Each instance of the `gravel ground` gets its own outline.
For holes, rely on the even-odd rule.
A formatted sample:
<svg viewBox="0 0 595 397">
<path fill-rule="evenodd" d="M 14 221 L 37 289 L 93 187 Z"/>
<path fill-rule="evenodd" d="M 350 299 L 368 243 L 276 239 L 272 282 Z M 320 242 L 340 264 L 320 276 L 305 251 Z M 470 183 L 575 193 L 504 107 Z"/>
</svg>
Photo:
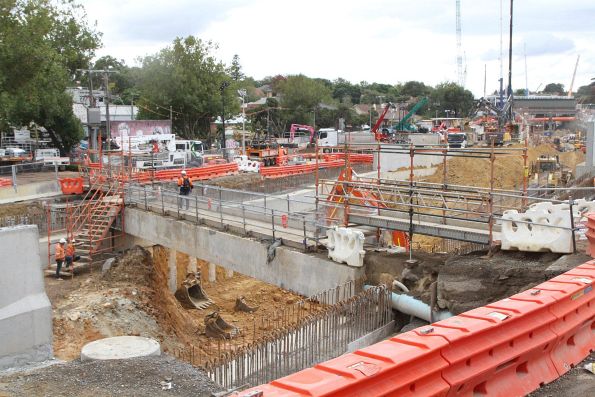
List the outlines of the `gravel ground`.
<svg viewBox="0 0 595 397">
<path fill-rule="evenodd" d="M 595 351 L 581 363 L 571 370 L 555 381 L 545 386 L 530 394 L 529 397 L 572 397 L 595 396 L 595 375 L 589 372 L 583 368 L 585 364 L 595 362 Z"/>
<path fill-rule="evenodd" d="M 0 397 L 35 396 L 78 396 L 85 397 L 116 396 L 177 396 L 208 397 L 214 391 L 221 391 L 220 387 L 215 384 L 202 372 L 193 366 L 179 361 L 169 356 L 164 355 L 159 357 L 149 357 L 133 359 L 84 362 L 77 360 L 30 371 L 10 374 L 3 376 L 0 372 Z M 171 379 L 172 387 L 168 390 L 163 390 L 161 382 Z"/>
</svg>

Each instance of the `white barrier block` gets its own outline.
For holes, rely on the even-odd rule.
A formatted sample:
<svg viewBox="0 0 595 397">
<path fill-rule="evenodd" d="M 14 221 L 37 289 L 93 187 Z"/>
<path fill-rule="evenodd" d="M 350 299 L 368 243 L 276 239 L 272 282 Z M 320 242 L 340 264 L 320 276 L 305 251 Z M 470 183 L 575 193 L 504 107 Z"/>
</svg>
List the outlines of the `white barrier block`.
<svg viewBox="0 0 595 397">
<path fill-rule="evenodd" d="M 571 253 L 573 249 L 570 217 L 568 212 L 568 208 L 564 209 L 565 204 L 555 205 L 544 203 L 533 206 L 524 213 L 519 213 L 515 210 L 504 211 L 502 219 L 501 236 L 501 249 L 506 250 L 517 250 L 531 252 L 539 252 L 550 251 L 556 253 Z"/>
<path fill-rule="evenodd" d="M 327 241 L 328 256 L 334 261 L 340 263 L 344 263 L 354 267 L 362 267 L 365 253 L 363 246 L 365 238 L 363 232 L 347 228 L 334 227 L 336 228 L 327 230 L 327 234 L 328 242 Z"/>
</svg>

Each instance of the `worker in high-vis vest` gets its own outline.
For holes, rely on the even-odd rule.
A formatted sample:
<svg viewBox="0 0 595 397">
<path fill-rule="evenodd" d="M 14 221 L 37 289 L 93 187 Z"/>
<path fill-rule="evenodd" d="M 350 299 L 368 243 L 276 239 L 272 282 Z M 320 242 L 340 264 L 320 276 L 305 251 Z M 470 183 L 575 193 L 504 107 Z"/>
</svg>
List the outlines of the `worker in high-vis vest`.
<svg viewBox="0 0 595 397">
<path fill-rule="evenodd" d="M 60 276 L 61 267 L 64 262 L 66 255 L 65 248 L 66 240 L 65 238 L 61 238 L 57 244 L 56 243 L 55 249 L 56 271 L 56 277 L 58 280 L 62 280 Z"/>
<path fill-rule="evenodd" d="M 178 182 L 179 192 L 180 196 L 178 200 L 178 204 L 179 208 L 181 208 L 184 200 L 185 202 L 185 209 L 188 210 L 189 208 L 189 199 L 183 196 L 188 196 L 193 188 L 193 185 L 185 170 L 182 170 L 179 179 L 178 177 Z"/>
</svg>

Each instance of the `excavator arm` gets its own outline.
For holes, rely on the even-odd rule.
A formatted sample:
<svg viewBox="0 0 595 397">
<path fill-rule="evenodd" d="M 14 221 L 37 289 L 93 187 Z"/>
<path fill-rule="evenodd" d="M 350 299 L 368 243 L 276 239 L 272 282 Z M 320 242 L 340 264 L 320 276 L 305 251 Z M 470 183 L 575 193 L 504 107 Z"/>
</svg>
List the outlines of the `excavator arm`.
<svg viewBox="0 0 595 397">
<path fill-rule="evenodd" d="M 408 122 L 409 119 L 418 111 L 425 105 L 426 105 L 428 101 L 428 97 L 423 97 L 421 100 L 416 103 L 413 107 L 399 122 L 396 126 L 396 130 L 399 131 L 409 130 L 411 128 L 409 123 Z"/>
<path fill-rule="evenodd" d="M 394 108 L 394 106 L 392 103 L 388 102 L 385 107 L 382 113 L 370 131 L 374 134 L 376 141 L 380 141 L 387 138 L 386 136 L 379 132 L 378 131 L 388 111 L 391 107 Z"/>
</svg>

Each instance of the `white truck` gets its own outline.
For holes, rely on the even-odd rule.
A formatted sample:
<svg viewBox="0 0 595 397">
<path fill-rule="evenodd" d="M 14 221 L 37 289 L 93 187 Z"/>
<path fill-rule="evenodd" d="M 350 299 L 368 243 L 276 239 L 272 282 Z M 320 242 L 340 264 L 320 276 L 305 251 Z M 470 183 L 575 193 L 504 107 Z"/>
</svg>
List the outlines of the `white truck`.
<svg viewBox="0 0 595 397">
<path fill-rule="evenodd" d="M 70 164 L 70 157 L 61 157 L 58 149 L 52 148 L 47 148 L 45 149 L 36 149 L 34 155 L 34 161 L 38 162 L 42 162 L 46 165 L 53 165 L 64 166 Z"/>
<path fill-rule="evenodd" d="M 346 140 L 349 145 L 354 145 L 350 148 L 353 150 L 372 148 L 376 143 L 375 137 L 373 133 L 366 131 L 361 131 L 347 132 L 330 128 L 323 128 L 318 131 L 318 141 L 317 139 L 318 146 L 323 148 L 323 152 L 331 152 L 333 149 L 342 150 Z"/>
</svg>

